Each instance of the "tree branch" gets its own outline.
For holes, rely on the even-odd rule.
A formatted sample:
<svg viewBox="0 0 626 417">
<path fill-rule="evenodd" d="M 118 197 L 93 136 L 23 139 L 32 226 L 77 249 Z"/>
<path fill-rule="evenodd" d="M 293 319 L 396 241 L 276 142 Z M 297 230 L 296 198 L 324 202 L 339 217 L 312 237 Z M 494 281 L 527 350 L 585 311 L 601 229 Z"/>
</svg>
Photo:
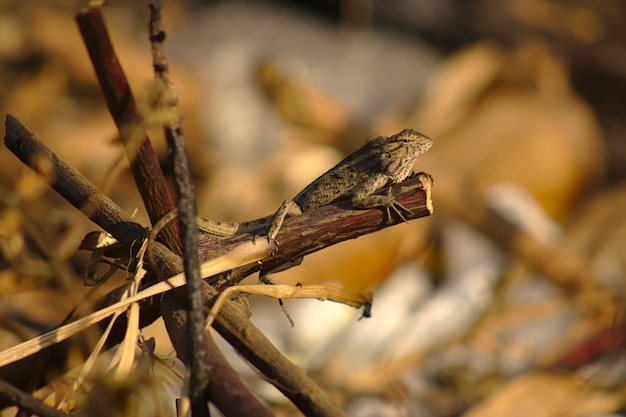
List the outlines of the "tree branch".
<svg viewBox="0 0 626 417">
<path fill-rule="evenodd" d="M 107 29 L 99 7 L 90 7 L 77 14 L 76 20 L 110 112 L 119 131 L 131 168 L 132 174 L 153 225 L 167 213 L 174 209 L 173 201 L 156 155 L 149 139 L 141 125 L 142 121 L 134 98 L 126 77 L 109 37 Z M 181 254 L 181 245 L 179 239 L 178 222 L 171 222 L 163 231 L 163 241 L 177 254 Z M 130 134 L 136 130 L 136 135 Z"/>
</svg>

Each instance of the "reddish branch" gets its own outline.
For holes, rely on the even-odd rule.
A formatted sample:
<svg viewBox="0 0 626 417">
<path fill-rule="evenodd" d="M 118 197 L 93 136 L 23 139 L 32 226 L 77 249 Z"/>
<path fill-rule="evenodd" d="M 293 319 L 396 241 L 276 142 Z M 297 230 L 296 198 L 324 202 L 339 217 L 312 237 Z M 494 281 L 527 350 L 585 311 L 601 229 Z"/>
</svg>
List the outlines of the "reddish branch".
<svg viewBox="0 0 626 417">
<path fill-rule="evenodd" d="M 88 52 L 109 110 L 120 133 L 120 137 L 124 140 L 124 131 L 128 132 L 128 127 L 141 124 L 139 113 L 131 90 L 124 72 L 110 40 L 102 14 L 98 7 L 90 7 L 77 15 L 76 20 Z M 136 152 L 124 143 L 128 158 L 131 163 L 131 170 L 152 224 L 156 223 L 163 216 L 174 209 L 174 204 L 156 155 L 148 137 L 144 132 L 140 147 Z M 182 253 L 179 239 L 178 222 L 171 222 L 163 231 L 163 241 L 177 254 Z"/>
</svg>

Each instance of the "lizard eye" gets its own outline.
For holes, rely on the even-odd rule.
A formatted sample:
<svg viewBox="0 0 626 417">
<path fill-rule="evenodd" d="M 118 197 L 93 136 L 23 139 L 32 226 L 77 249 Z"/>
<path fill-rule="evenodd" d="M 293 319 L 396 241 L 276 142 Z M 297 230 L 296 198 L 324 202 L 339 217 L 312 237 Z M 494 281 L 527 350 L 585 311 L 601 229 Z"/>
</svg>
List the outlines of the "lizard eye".
<svg viewBox="0 0 626 417">
<path fill-rule="evenodd" d="M 389 152 L 384 152 L 384 156 L 387 158 L 391 158 L 391 153 Z"/>
</svg>

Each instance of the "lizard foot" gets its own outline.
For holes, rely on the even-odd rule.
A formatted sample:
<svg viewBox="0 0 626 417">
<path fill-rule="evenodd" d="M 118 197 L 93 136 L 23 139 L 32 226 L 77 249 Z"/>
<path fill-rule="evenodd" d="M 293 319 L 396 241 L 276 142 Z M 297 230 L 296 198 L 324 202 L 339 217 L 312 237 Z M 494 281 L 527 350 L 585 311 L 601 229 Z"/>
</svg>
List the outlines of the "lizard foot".
<svg viewBox="0 0 626 417">
<path fill-rule="evenodd" d="M 386 206 L 388 220 L 391 224 L 392 220 L 391 213 L 390 209 L 394 209 L 393 210 L 406 224 L 408 221 L 401 211 L 402 210 L 410 215 L 411 215 L 415 214 L 411 210 L 405 207 L 401 204 L 398 202 L 394 200 L 392 204 L 390 206 Z"/>
</svg>

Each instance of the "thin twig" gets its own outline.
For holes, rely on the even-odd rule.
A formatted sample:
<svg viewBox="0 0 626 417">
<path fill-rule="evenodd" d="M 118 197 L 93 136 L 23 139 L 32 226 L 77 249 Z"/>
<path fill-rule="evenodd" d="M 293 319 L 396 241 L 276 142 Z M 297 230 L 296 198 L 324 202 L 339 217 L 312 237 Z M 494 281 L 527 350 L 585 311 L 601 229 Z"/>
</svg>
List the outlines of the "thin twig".
<svg viewBox="0 0 626 417">
<path fill-rule="evenodd" d="M 186 149 L 186 144 L 179 118 L 174 116 L 163 126 L 175 175 L 174 182 L 179 197 L 178 204 L 180 231 L 180 239 L 182 243 L 184 269 L 187 282 L 187 297 L 188 303 L 187 326 L 189 327 L 187 343 L 190 350 L 189 358 L 184 355 L 179 355 L 186 363 L 189 368 L 189 393 L 192 417 L 209 416 L 207 391 L 211 366 L 208 360 L 207 339 L 210 335 L 204 331 L 204 307 L 202 295 L 197 248 L 198 229 L 196 222 L 197 211 L 193 186 Z M 163 47 L 165 33 L 161 27 L 161 5 L 159 0 L 149 5 L 150 11 L 149 31 L 156 83 L 160 85 L 158 98 L 155 102 L 157 107 L 175 107 L 176 103 L 171 101 L 163 102 L 162 98 L 175 96 L 167 93 L 173 89 L 169 80 L 167 59 Z M 164 320 L 174 320 L 172 316 L 164 314 Z M 187 346 L 178 346 L 178 351 Z"/>
<path fill-rule="evenodd" d="M 372 294 L 369 292 L 357 292 L 334 286 L 326 285 L 284 285 L 275 284 L 271 285 L 240 285 L 227 288 L 222 292 L 212 307 L 207 317 L 205 326 L 208 330 L 216 318 L 220 309 L 226 300 L 235 293 L 246 294 L 260 295 L 279 299 L 302 298 L 313 298 L 323 301 L 329 300 L 347 305 L 356 308 L 364 307 L 363 317 L 371 317 Z"/>
</svg>

